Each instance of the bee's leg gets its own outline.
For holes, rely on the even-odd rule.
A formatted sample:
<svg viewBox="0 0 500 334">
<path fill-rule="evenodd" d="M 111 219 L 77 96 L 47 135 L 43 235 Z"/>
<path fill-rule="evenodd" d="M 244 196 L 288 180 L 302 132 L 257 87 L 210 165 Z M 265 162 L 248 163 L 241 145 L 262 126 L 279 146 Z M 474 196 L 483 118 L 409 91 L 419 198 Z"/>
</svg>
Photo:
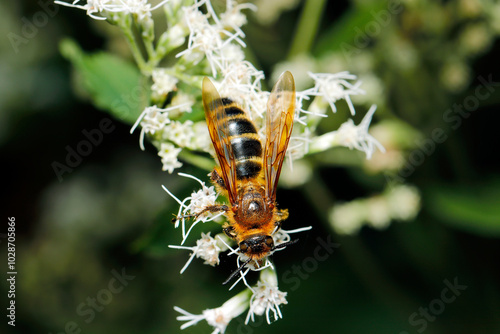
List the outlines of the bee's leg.
<svg viewBox="0 0 500 334">
<path fill-rule="evenodd" d="M 223 231 L 229 238 L 234 239 L 236 238 L 236 233 L 234 231 L 234 227 L 227 223 L 223 225 Z"/>
<path fill-rule="evenodd" d="M 224 180 L 221 176 L 219 171 L 218 168 L 215 168 L 209 175 L 212 182 L 217 185 L 221 188 L 227 191 L 227 188 L 225 184 Z"/>
<path fill-rule="evenodd" d="M 276 222 L 275 220 L 276 231 L 280 229 L 283 222 L 283 221 L 287 219 L 289 215 L 288 210 L 289 209 L 278 209 L 276 212 Z"/>
<path fill-rule="evenodd" d="M 211 206 L 206 206 L 204 209 L 197 213 L 196 214 L 182 215 L 172 218 L 172 223 L 174 223 L 178 220 L 181 219 L 190 218 L 194 218 L 195 220 L 201 215 L 204 213 L 209 212 L 213 213 L 222 211 L 227 212 L 229 209 L 227 205 L 209 205 Z"/>
</svg>

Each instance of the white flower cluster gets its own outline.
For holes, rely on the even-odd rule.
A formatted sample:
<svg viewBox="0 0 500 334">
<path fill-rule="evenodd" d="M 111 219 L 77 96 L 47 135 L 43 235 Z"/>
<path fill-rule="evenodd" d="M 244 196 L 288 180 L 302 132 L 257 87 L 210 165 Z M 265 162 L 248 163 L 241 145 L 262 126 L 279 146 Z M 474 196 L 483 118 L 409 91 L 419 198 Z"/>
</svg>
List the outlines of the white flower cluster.
<svg viewBox="0 0 500 334">
<path fill-rule="evenodd" d="M 254 287 L 250 287 L 241 292 L 227 301 L 221 306 L 217 308 L 204 310 L 200 315 L 192 314 L 175 305 L 173 309 L 182 314 L 176 318 L 180 321 L 187 321 L 181 326 L 181 330 L 196 324 L 200 321 L 204 320 L 215 329 L 211 334 L 223 334 L 231 320 L 242 314 L 249 308 L 246 318 L 245 324 L 248 324 L 250 320 L 254 321 L 255 314 L 260 316 L 265 313 L 268 324 L 271 323 L 270 313 L 272 312 L 275 320 L 282 317 L 279 306 L 287 303 L 286 297 L 287 293 L 283 292 L 278 289 L 276 273 L 273 269 L 262 270 L 260 279 Z"/>
<path fill-rule="evenodd" d="M 90 17 L 97 20 L 106 20 L 109 14 L 115 13 L 136 14 L 140 20 L 151 16 L 151 11 L 152 11 L 162 6 L 170 0 L 164 0 L 153 7 L 148 2 L 148 0 L 86 0 L 84 5 L 78 3 L 82 2 L 82 0 L 76 0 L 71 3 L 57 0 L 53 3 L 57 4 L 80 9 L 85 10 Z"/>
<path fill-rule="evenodd" d="M 271 324 L 271 313 L 276 321 L 282 316 L 279 306 L 286 303 L 286 293 L 279 291 L 275 268 L 267 257 L 262 265 L 257 262 L 248 263 L 246 268 L 238 272 L 239 276 L 228 290 L 232 290 L 241 280 L 248 289 L 229 300 L 218 308 L 205 310 L 201 315 L 194 315 L 178 307 L 174 309 L 183 314 L 176 319 L 187 322 L 181 326 L 181 329 L 191 326 L 204 319 L 215 328 L 213 333 L 223 333 L 231 319 L 241 314 L 248 308 L 246 323 L 250 320 L 254 321 L 255 315 L 266 315 L 267 322 Z M 202 233 L 195 246 L 183 246 L 194 226 L 200 222 L 214 221 L 221 215 L 226 213 L 223 211 L 218 213 L 206 209 L 217 206 L 216 200 L 218 196 L 213 187 L 206 187 L 205 183 L 191 175 L 179 173 L 179 175 L 194 179 L 200 183 L 201 189 L 194 192 L 182 201 L 173 195 L 167 188 L 163 187 L 165 191 L 179 203 L 180 207 L 175 223 L 176 228 L 181 227 L 182 233 L 181 245 L 169 245 L 169 248 L 190 250 L 191 254 L 188 260 L 179 272 L 183 274 L 195 257 L 204 260 L 204 264 L 215 266 L 219 264 L 219 253 L 229 250 L 229 255 L 237 255 L 236 264 L 238 269 L 248 259 L 244 254 L 240 253 L 239 248 L 233 248 L 230 244 L 234 245 L 234 241 L 221 232 L 214 238 L 208 233 Z M 291 241 L 290 234 L 310 230 L 311 226 L 290 231 L 279 229 L 272 234 L 277 250 L 283 249 L 278 246 Z M 244 277 L 251 271 L 260 271 L 260 279 L 256 286 L 250 286 Z M 187 218 L 195 219 L 186 232 L 185 222 Z"/>
<path fill-rule="evenodd" d="M 376 109 L 376 106 L 372 106 L 367 113 L 359 125 L 356 126 L 351 119 L 340 125 L 339 129 L 314 138 L 310 146 L 312 151 L 315 152 L 323 151 L 334 146 L 344 146 L 350 149 L 356 149 L 365 153 L 367 158 L 369 160 L 377 147 L 381 152 L 385 152 L 385 148 L 372 136 L 367 132 L 374 113 Z"/>
<path fill-rule="evenodd" d="M 209 211 L 201 213 L 205 208 L 216 204 L 216 200 L 218 196 L 213 186 L 206 187 L 204 182 L 189 174 L 179 173 L 180 176 L 182 176 L 194 179 L 200 183 L 202 187 L 202 189 L 196 192 L 194 192 L 188 197 L 181 201 L 166 188 L 163 185 L 163 189 L 173 198 L 178 202 L 180 206 L 177 217 L 178 218 L 175 222 L 175 227 L 178 228 L 180 224 L 182 227 L 182 240 L 181 245 L 183 244 L 194 226 L 200 222 L 212 221 L 224 213 L 222 212 L 215 214 Z M 190 227 L 186 232 L 186 218 L 195 218 L 195 219 Z"/>
<path fill-rule="evenodd" d="M 195 257 L 203 259 L 205 264 L 212 266 L 219 265 L 219 256 L 220 252 L 227 250 L 226 244 L 223 242 L 218 242 L 214 238 L 210 236 L 210 232 L 206 234 L 204 233 L 201 234 L 201 238 L 197 241 L 196 246 L 190 247 L 185 246 L 169 245 L 170 248 L 191 250 L 192 254 L 187 262 L 180 272 L 182 274 L 187 268 L 194 258 Z"/>
<path fill-rule="evenodd" d="M 200 117 L 202 113 L 200 88 L 203 76 L 212 75 L 214 83 L 221 96 L 230 98 L 246 110 L 264 137 L 264 120 L 270 93 L 262 89 L 262 82 L 265 78 L 264 73 L 246 60 L 243 52 L 245 35 L 241 28 L 247 21 L 243 11 L 256 9 L 255 5 L 232 0 L 226 0 L 226 10 L 218 15 L 209 0 L 166 0 L 153 7 L 145 0 L 113 0 L 89 1 L 83 6 L 77 0 L 71 4 L 57 1 L 62 4 L 86 10 L 88 15 L 96 19 L 108 19 L 118 24 L 125 34 L 131 46 L 131 51 L 142 74 L 151 78 L 151 105 L 145 108 L 130 131 L 141 126 L 140 147 L 144 150 L 144 140 L 146 136 L 157 149 L 165 171 L 171 173 L 182 165 L 178 158 L 207 167 L 212 168 L 215 162 L 193 152 L 212 152 L 212 147 L 206 124 Z M 213 186 L 209 186 L 192 176 L 179 173 L 179 175 L 197 180 L 202 188 L 181 201 L 164 187 L 165 191 L 179 203 L 179 210 L 174 225 L 182 231 L 182 243 L 169 247 L 191 251 L 190 257 L 181 270 L 182 274 L 195 258 L 202 259 L 206 265 L 218 266 L 220 253 L 229 250 L 229 255 L 236 255 L 237 278 L 230 290 L 242 280 L 247 288 L 218 308 L 203 311 L 201 315 L 194 315 L 177 307 L 175 309 L 182 314 L 178 319 L 187 322 L 181 326 L 181 330 L 205 319 L 214 329 L 213 333 L 224 333 L 229 321 L 249 309 L 245 322 L 254 321 L 255 315 L 265 315 L 268 323 L 282 317 L 280 305 L 286 304 L 286 293 L 279 290 L 275 269 L 270 259 L 248 262 L 248 258 L 235 247 L 234 241 L 221 233 L 214 237 L 204 232 L 194 246 L 183 246 L 193 229 L 200 222 L 219 221 L 226 213 L 224 207 L 216 203 L 218 195 Z M 351 115 L 356 114 L 350 96 L 364 94 L 355 75 L 345 72 L 334 74 L 308 72 L 309 80 L 314 83 L 314 87 L 296 92 L 296 108 L 294 118 L 294 127 L 287 152 L 289 163 L 310 153 L 326 150 L 336 146 L 342 146 L 363 151 L 369 159 L 374 151 L 385 149 L 367 131 L 376 108 L 372 107 L 358 126 L 351 119 L 340 126 L 338 130 L 318 136 L 316 132 L 319 121 L 328 115 L 328 109 L 336 113 L 338 101 L 345 100 Z M 168 29 L 156 40 L 151 11 L 163 5 Z M 277 230 L 272 234 L 276 251 L 285 248 L 291 241 L 290 234 L 311 229 L 308 227 L 291 231 Z M 176 58 L 171 67 L 157 67 L 168 53 L 175 50 Z M 251 271 L 259 271 L 260 281 L 252 287 L 244 277 Z M 130 17 L 142 30 L 140 38 L 132 28 Z M 115 15 L 133 14 L 118 23 Z M 179 52 L 178 48 L 184 43 L 186 48 Z M 186 226 L 187 220 L 192 221 L 190 227 Z"/>
<path fill-rule="evenodd" d="M 208 62 L 213 76 L 215 77 L 227 67 L 229 63 L 237 61 L 242 61 L 244 57 L 242 51 L 237 46 L 245 47 L 245 44 L 241 38 L 245 36 L 240 27 L 246 23 L 246 18 L 240 11 L 244 9 L 254 9 L 254 6 L 250 4 L 239 4 L 233 0 L 227 0 L 226 12 L 222 14 L 220 19 L 216 14 L 209 0 L 196 1 L 193 6 L 185 7 L 184 9 L 185 21 L 190 31 L 188 41 L 187 49 L 177 54 L 177 57 L 184 57 L 192 61 L 196 64 L 205 58 Z M 207 11 L 207 15 L 200 11 L 200 7 L 205 5 Z"/>
<path fill-rule="evenodd" d="M 171 11 L 177 13 L 176 23 L 170 30 L 177 27 L 188 35 L 187 48 L 176 55 L 178 62 L 173 68 L 157 68 L 152 71 L 153 84 L 152 89 L 153 97 L 165 97 L 171 92 L 176 92 L 169 107 L 160 113 L 155 106 L 147 108 L 139 118 L 141 127 L 140 146 L 144 149 L 143 141 L 146 134 L 160 152 L 164 170 L 170 172 L 183 165 L 177 160 L 183 149 L 213 153 L 205 123 L 201 121 L 176 121 L 185 112 L 190 112 L 195 101 L 199 101 L 199 96 L 182 93 L 181 82 L 199 88 L 200 84 L 199 78 L 195 76 L 185 76 L 190 68 L 200 68 L 220 79 L 213 81 L 221 96 L 231 98 L 245 110 L 260 130 L 260 136 L 265 136 L 263 123 L 270 93 L 262 90 L 261 83 L 265 77 L 263 72 L 255 68 L 253 64 L 246 60 L 242 49 L 245 45 L 242 39 L 245 35 L 240 27 L 247 22 L 242 10 L 256 8 L 251 4 L 242 4 L 232 0 L 227 0 L 226 11 L 217 16 L 209 0 L 194 0 L 193 4 Z M 355 75 L 345 72 L 334 74 L 308 72 L 307 74 L 314 83 L 314 87 L 296 93 L 296 105 L 295 124 L 287 152 L 288 162 L 292 168 L 292 161 L 299 159 L 308 154 L 326 150 L 336 146 L 343 146 L 364 152 L 369 160 L 376 149 L 384 153 L 384 147 L 367 131 L 376 108 L 372 106 L 360 124 L 356 126 L 352 120 L 348 120 L 337 130 L 317 136 L 316 131 L 317 125 L 322 118 L 327 116 L 328 107 L 336 113 L 338 101 L 345 100 L 352 115 L 356 113 L 350 97 L 366 93 L 360 87 L 361 83 Z M 165 8 L 176 7 L 172 3 Z M 183 4 L 190 3 L 186 0 Z"/>
<path fill-rule="evenodd" d="M 186 103 L 180 105 L 175 105 L 165 109 L 158 108 L 157 106 L 150 106 L 145 109 L 131 129 L 130 133 L 134 132 L 138 125 L 141 125 L 141 131 L 139 143 L 142 150 L 144 150 L 144 138 L 147 133 L 153 138 L 152 143 L 156 146 L 163 165 L 162 169 L 171 173 L 177 168 L 183 166 L 178 160 L 178 156 L 181 151 L 181 147 L 192 147 L 198 145 L 194 142 L 195 134 L 190 120 L 183 123 L 176 121 L 171 121 L 169 117 L 169 112 L 175 111 L 179 112 L 183 108 L 190 104 Z M 178 146 L 173 145 L 172 142 L 178 145 Z"/>
<path fill-rule="evenodd" d="M 382 194 L 363 199 L 357 199 L 347 203 L 340 203 L 334 206 L 330 213 L 330 222 L 336 232 L 340 234 L 356 234 L 361 228 L 365 224 L 374 228 L 379 229 L 387 228 L 392 220 L 408 221 L 414 219 L 420 210 L 420 194 L 416 188 L 408 185 L 395 185 Z"/>
</svg>

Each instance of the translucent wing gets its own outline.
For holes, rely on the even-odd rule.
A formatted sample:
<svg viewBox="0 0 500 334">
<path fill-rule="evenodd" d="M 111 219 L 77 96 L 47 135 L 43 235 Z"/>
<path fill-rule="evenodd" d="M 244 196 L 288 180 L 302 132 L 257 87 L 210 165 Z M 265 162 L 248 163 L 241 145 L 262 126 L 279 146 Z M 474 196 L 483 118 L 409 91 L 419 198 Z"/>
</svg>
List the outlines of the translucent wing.
<svg viewBox="0 0 500 334">
<path fill-rule="evenodd" d="M 227 126 L 228 122 L 225 121 L 227 117 L 223 100 L 215 87 L 206 76 L 203 81 L 202 92 L 202 97 L 206 119 L 209 131 L 222 173 L 222 177 L 228 192 L 228 197 L 231 204 L 235 205 L 237 196 L 236 185 L 236 169 L 234 155 L 230 141 L 229 132 Z"/>
<path fill-rule="evenodd" d="M 275 201 L 276 196 L 276 189 L 286 151 L 289 141 L 293 126 L 294 113 L 295 107 L 295 86 L 292 74 L 287 70 L 279 78 L 272 91 L 267 105 L 266 126 L 266 140 L 264 156 L 264 162 L 266 186 L 266 194 L 269 200 Z"/>
</svg>

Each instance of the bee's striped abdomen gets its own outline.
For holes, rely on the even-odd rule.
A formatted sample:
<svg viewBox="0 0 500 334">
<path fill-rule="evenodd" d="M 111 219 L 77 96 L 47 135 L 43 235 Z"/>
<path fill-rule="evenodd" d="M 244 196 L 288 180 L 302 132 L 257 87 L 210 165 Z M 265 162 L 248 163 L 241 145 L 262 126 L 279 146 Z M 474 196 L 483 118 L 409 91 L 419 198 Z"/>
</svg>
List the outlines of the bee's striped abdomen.
<svg viewBox="0 0 500 334">
<path fill-rule="evenodd" d="M 222 100 L 224 107 L 226 119 L 225 120 L 232 149 L 236 163 L 237 179 L 245 179 L 254 178 L 258 176 L 262 169 L 262 145 L 256 129 L 253 123 L 247 116 L 245 112 L 229 99 L 223 98 Z"/>
</svg>

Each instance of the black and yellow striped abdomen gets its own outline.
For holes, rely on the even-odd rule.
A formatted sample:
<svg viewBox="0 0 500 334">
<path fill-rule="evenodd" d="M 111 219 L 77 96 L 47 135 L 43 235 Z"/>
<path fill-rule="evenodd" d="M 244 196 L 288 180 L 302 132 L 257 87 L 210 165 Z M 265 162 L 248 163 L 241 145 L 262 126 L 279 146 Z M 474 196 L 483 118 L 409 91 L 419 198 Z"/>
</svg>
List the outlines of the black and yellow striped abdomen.
<svg viewBox="0 0 500 334">
<path fill-rule="evenodd" d="M 250 179 L 258 176 L 262 169 L 262 145 L 255 126 L 251 120 L 247 116 L 245 112 L 229 99 L 222 98 L 226 117 L 224 121 L 229 137 L 232 149 L 236 163 L 237 179 Z"/>
</svg>

